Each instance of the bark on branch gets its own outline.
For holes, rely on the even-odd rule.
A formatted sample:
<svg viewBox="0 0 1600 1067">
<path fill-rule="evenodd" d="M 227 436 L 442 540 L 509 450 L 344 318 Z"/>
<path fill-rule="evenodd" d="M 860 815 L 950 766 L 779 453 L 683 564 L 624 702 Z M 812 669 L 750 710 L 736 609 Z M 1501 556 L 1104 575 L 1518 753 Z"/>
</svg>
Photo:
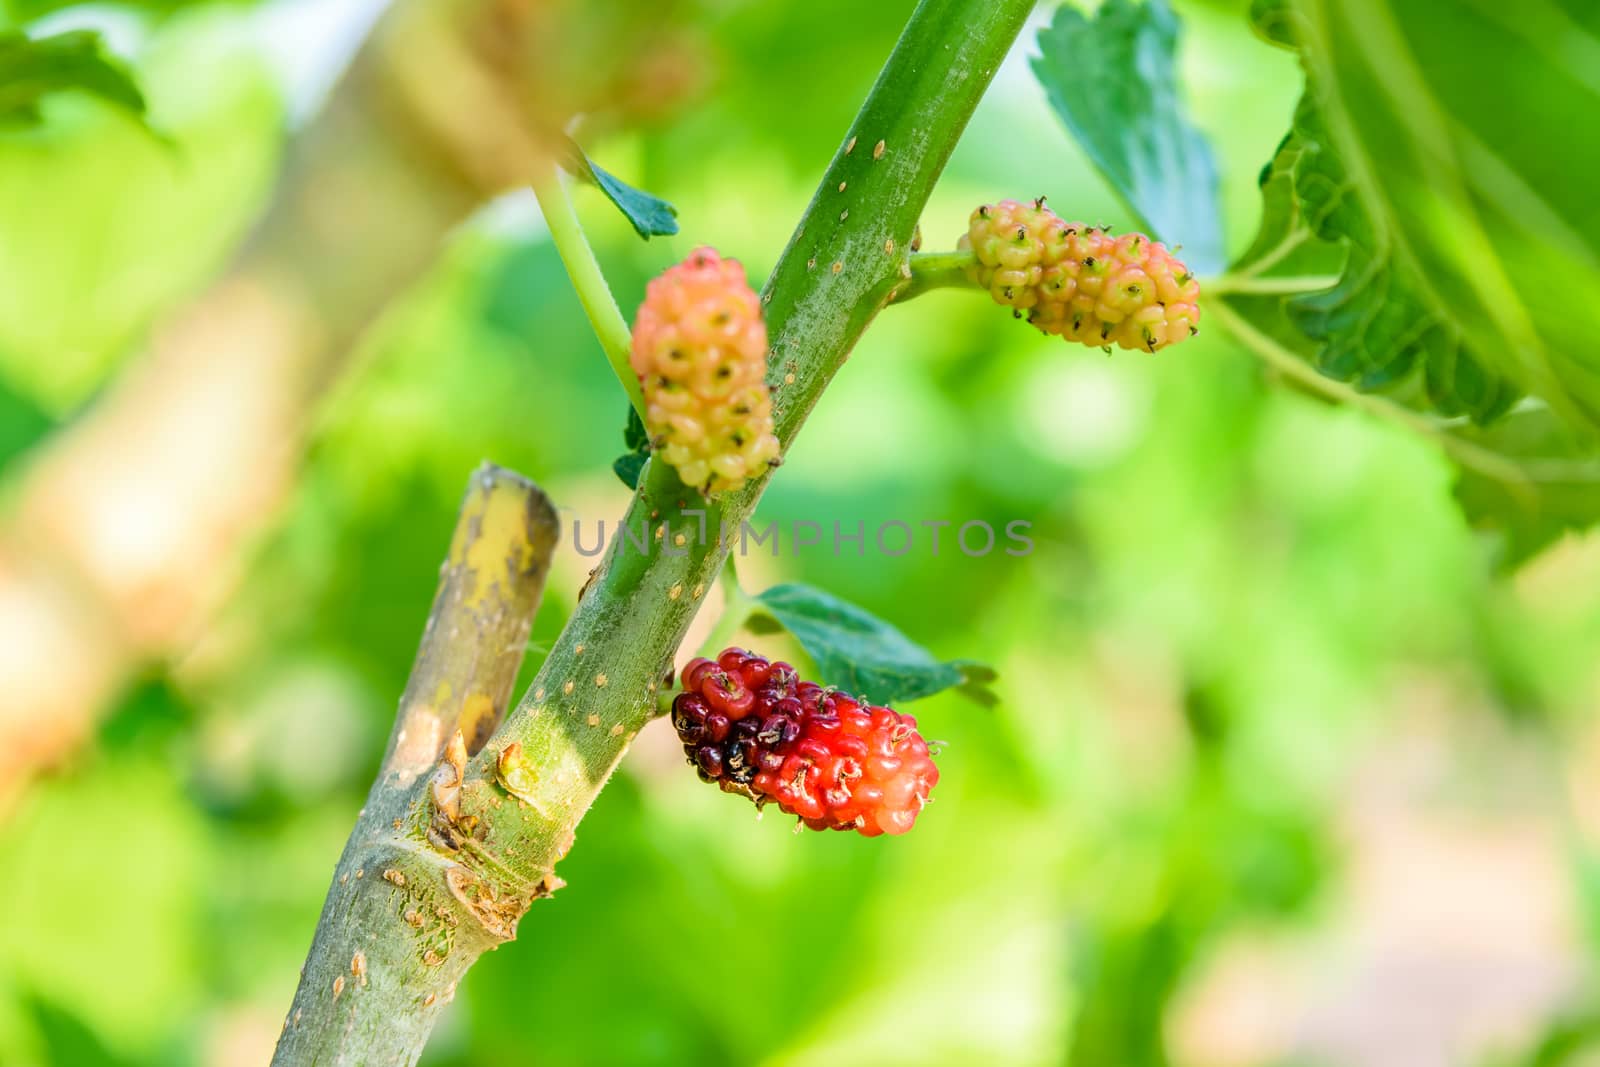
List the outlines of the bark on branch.
<svg viewBox="0 0 1600 1067">
<path fill-rule="evenodd" d="M 294 1065 L 410 1062 L 471 959 L 512 934 L 526 899 L 550 891 L 551 883 L 518 884 L 515 902 L 482 892 L 479 879 L 458 861 L 434 824 L 438 812 L 456 810 L 464 762 L 490 736 L 508 704 L 559 533 L 555 509 L 539 488 L 510 472 L 486 464 L 472 479 L 381 768 L 336 870 L 305 967 L 273 1063 Z"/>
</svg>

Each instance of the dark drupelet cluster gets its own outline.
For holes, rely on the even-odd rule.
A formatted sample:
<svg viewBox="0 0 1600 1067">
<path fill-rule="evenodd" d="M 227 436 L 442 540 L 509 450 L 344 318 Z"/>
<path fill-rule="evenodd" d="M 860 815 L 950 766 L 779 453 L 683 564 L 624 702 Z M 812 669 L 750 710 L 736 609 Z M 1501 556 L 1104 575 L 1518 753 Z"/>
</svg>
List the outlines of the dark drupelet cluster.
<svg viewBox="0 0 1600 1067">
<path fill-rule="evenodd" d="M 776 758 L 776 750 L 791 744 L 799 737 L 803 705 L 798 697 L 803 686 L 809 695 L 822 689 L 813 683 L 799 681 L 796 669 L 784 662 L 773 663 L 744 650 L 728 649 L 715 661 L 698 658 L 686 665 L 681 679 L 685 690 L 673 700 L 672 722 L 689 758 L 703 780 L 717 782 L 728 792 L 747 792 L 765 757 L 768 764 Z"/>
</svg>

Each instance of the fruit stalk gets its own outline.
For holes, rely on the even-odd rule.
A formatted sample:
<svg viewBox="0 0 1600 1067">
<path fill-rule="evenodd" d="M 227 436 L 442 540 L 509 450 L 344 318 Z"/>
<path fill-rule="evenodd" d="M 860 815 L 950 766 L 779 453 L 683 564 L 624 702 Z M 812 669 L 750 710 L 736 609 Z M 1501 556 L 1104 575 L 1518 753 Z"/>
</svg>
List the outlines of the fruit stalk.
<svg viewBox="0 0 1600 1067">
<path fill-rule="evenodd" d="M 968 251 L 918 253 L 910 256 L 911 277 L 894 291 L 894 302 L 902 303 L 930 291 L 943 288 L 967 288 L 978 292 L 981 288 L 968 276 L 976 258 Z"/>
</svg>

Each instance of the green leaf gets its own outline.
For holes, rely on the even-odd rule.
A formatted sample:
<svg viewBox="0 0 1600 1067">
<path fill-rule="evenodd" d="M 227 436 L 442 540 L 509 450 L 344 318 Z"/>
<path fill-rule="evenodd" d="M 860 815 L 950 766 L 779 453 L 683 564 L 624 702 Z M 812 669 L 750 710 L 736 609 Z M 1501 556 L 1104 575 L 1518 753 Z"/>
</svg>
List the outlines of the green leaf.
<svg viewBox="0 0 1600 1067">
<path fill-rule="evenodd" d="M 1224 263 L 1214 155 L 1205 137 L 1186 117 L 1178 91 L 1176 57 L 1180 24 L 1165 0 L 1106 0 L 1092 18 L 1068 4 L 1058 8 L 1052 23 L 1038 34 L 1040 54 L 1032 59 L 1032 68 L 1057 113 L 1113 187 L 1158 239 L 1183 245 L 1185 262 L 1199 274 L 1211 274 Z"/>
<path fill-rule="evenodd" d="M 630 404 L 628 410 L 623 437 L 625 446 L 631 451 L 648 450 L 649 444 L 649 436 L 637 409 Z"/>
<path fill-rule="evenodd" d="M 629 451 L 613 460 L 612 469 L 630 490 L 637 488 L 645 465 L 650 455 L 649 436 L 636 409 L 629 405 L 628 414 L 623 434 L 624 445 Z"/>
<path fill-rule="evenodd" d="M 1600 172 L 1600 138 L 1585 136 L 1573 117 L 1600 114 L 1600 66 L 1589 59 L 1600 36 L 1600 4 L 1503 5 L 1473 0 L 1258 0 L 1254 13 L 1264 33 L 1300 46 L 1330 153 L 1341 161 L 1348 190 L 1395 262 L 1405 264 L 1407 294 L 1423 300 L 1471 344 L 1472 357 L 1483 370 L 1455 371 L 1461 401 L 1471 407 L 1494 391 L 1490 378 L 1510 380 L 1569 421 L 1600 427 L 1600 275 L 1600 203 L 1594 195 L 1593 176 Z"/>
<path fill-rule="evenodd" d="M 1503 571 L 1514 568 L 1566 534 L 1600 522 L 1600 438 L 1575 429 L 1543 406 L 1521 408 L 1491 427 L 1462 432 L 1463 437 L 1512 461 L 1519 476 L 1498 479 L 1476 470 L 1463 470 L 1456 484 L 1456 496 L 1471 524 L 1492 538 L 1494 563 Z"/>
<path fill-rule="evenodd" d="M 0 341 L 0 373 L 7 385 L 55 417 L 64 417 L 84 403 L 159 318 L 216 276 L 256 220 L 277 176 L 284 125 L 278 86 L 247 42 L 220 39 L 213 19 L 176 21 L 152 36 L 141 56 L 138 79 L 153 100 L 171 99 L 177 106 L 160 116 L 160 135 L 128 119 L 125 112 L 87 100 L 60 98 L 72 120 L 56 121 L 46 100 L 46 124 L 24 132 L 0 135 Z"/>
<path fill-rule="evenodd" d="M 625 453 L 613 460 L 612 469 L 625 486 L 631 490 L 637 489 L 644 468 L 649 458 L 649 453 L 646 451 Z"/>
<path fill-rule="evenodd" d="M 817 665 L 823 683 L 883 703 L 913 701 L 961 684 L 970 676 L 982 680 L 985 669 L 973 663 L 940 661 L 893 626 L 861 608 L 814 587 L 796 582 L 770 587 L 757 597 L 758 603 L 798 640 Z"/>
<path fill-rule="evenodd" d="M 1507 411 L 1519 393 L 1507 379 L 1490 369 L 1423 285 L 1415 269 L 1394 246 L 1393 238 L 1370 216 L 1330 140 L 1314 91 L 1308 91 L 1297 109 L 1292 130 L 1262 175 L 1263 219 L 1259 237 L 1232 270 L 1235 277 L 1337 277 L 1336 285 L 1296 296 L 1256 297 L 1228 295 L 1239 311 L 1331 377 L 1367 391 L 1383 391 L 1417 406 L 1487 422 Z M 1283 22 L 1274 20 L 1266 32 L 1281 34 Z"/>
<path fill-rule="evenodd" d="M 565 143 L 566 153 L 560 164 L 570 174 L 594 184 L 627 218 L 641 238 L 647 240 L 653 236 L 670 236 L 678 233 L 675 208 L 668 202 L 636 188 L 622 181 L 592 162 L 577 143 L 569 138 Z"/>
<path fill-rule="evenodd" d="M 47 94 L 66 91 L 79 91 L 92 94 L 122 109 L 142 121 L 146 111 L 146 101 L 130 73 L 120 63 L 105 53 L 98 33 L 80 30 L 31 39 L 19 31 L 0 31 L 0 125 L 34 125 L 40 121 L 39 101 Z"/>
<path fill-rule="evenodd" d="M 1262 233 L 1231 274 L 1279 278 L 1329 273 L 1328 251 L 1348 249 L 1333 287 L 1286 298 L 1228 292 L 1226 298 L 1243 316 L 1331 376 L 1446 414 L 1468 413 L 1479 426 L 1450 431 L 1481 457 L 1463 468 L 1455 491 L 1468 520 L 1486 534 L 1500 568 L 1514 567 L 1566 533 L 1600 522 L 1600 448 L 1593 433 L 1600 400 L 1600 368 L 1591 339 L 1600 319 L 1600 212 L 1581 175 L 1600 170 L 1600 150 L 1591 138 L 1567 138 L 1564 124 L 1535 103 L 1547 91 L 1586 112 L 1600 105 L 1600 73 L 1548 51 L 1532 23 L 1577 36 L 1600 30 L 1600 10 L 1578 19 L 1547 7 L 1529 23 L 1484 5 L 1446 1 L 1255 0 L 1251 17 L 1262 36 L 1301 51 L 1308 85 L 1288 138 L 1264 174 Z M 1507 417 L 1520 391 L 1536 394 Z"/>
</svg>

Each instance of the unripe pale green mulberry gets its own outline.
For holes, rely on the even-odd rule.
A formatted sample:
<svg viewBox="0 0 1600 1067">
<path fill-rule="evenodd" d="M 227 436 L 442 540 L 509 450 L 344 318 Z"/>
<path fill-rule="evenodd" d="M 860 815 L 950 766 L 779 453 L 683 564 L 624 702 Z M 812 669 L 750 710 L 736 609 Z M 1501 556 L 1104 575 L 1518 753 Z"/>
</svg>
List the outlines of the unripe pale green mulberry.
<svg viewBox="0 0 1600 1067">
<path fill-rule="evenodd" d="M 1161 244 L 1135 232 L 1115 238 L 1103 228 L 1058 218 L 1040 199 L 1029 205 L 1010 200 L 977 208 L 957 246 L 974 254 L 968 277 L 988 290 L 997 303 L 1008 306 L 1044 332 L 1089 345 L 1156 351 L 1197 333 L 1199 286 L 1192 273 Z"/>
</svg>

